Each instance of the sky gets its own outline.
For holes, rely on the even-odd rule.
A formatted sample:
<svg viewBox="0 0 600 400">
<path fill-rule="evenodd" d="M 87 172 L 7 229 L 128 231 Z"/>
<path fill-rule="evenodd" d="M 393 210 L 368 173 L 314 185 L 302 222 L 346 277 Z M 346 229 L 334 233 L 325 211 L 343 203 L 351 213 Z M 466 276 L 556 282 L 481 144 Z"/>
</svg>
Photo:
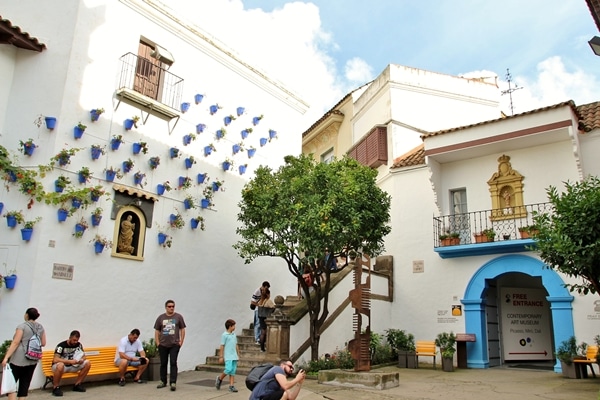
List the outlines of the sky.
<svg viewBox="0 0 600 400">
<path fill-rule="evenodd" d="M 600 57 L 594 55 L 587 42 L 595 35 L 600 35 L 584 0 L 325 0 L 303 1 L 269 0 L 168 0 L 168 6 L 183 11 L 188 19 L 231 49 L 235 54 L 282 83 L 310 104 L 311 108 L 306 117 L 308 127 L 348 93 L 375 78 L 391 63 L 455 76 L 476 77 L 497 77 L 500 90 L 508 90 L 507 68 L 512 76 L 511 88 L 520 88 L 512 92 L 512 112 L 508 94 L 501 97 L 501 110 L 510 115 L 571 100 L 580 105 L 600 100 Z"/>
</svg>

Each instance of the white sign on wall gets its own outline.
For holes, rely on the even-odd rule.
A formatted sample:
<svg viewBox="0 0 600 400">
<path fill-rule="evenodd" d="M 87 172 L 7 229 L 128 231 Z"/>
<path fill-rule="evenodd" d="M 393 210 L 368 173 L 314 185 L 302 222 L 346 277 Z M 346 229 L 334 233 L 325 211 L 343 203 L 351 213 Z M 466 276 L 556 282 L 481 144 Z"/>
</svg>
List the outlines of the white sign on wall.
<svg viewBox="0 0 600 400">
<path fill-rule="evenodd" d="M 505 361 L 526 360 L 553 360 L 552 335 L 550 320 L 550 310 L 544 289 L 522 288 L 511 288 L 503 287 L 501 291 L 501 319 L 503 352 Z"/>
</svg>

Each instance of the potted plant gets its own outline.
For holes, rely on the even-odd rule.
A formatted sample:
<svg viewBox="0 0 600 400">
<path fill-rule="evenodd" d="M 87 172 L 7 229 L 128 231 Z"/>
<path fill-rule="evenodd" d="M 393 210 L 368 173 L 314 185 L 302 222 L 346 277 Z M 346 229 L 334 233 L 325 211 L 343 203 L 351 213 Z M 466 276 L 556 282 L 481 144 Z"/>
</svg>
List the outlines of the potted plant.
<svg viewBox="0 0 600 400">
<path fill-rule="evenodd" d="M 97 254 L 102 253 L 105 247 L 106 248 L 112 248 L 113 244 L 112 241 L 108 240 L 105 236 L 97 234 L 96 234 L 94 238 L 89 243 L 93 243 L 95 247 L 95 253 Z"/>
<path fill-rule="evenodd" d="M 460 234 L 456 232 L 448 232 L 448 230 L 445 234 L 441 235 L 439 235 L 441 246 L 447 246 L 456 245 L 460 244 Z"/>
<path fill-rule="evenodd" d="M 520 235 L 521 239 L 527 239 L 535 236 L 539 231 L 538 227 L 535 225 L 529 225 L 518 228 Z"/>
<path fill-rule="evenodd" d="M 249 134 L 253 132 L 253 128 L 246 128 L 241 131 L 241 135 L 242 139 L 246 139 L 247 138 Z"/>
<path fill-rule="evenodd" d="M 136 155 L 140 153 L 141 151 L 143 154 L 147 154 L 148 150 L 148 145 L 146 142 L 142 141 L 138 142 L 133 143 L 133 154 Z"/>
<path fill-rule="evenodd" d="M 188 177 L 181 176 L 179 177 L 178 188 L 181 190 L 183 190 L 191 188 L 192 184 L 192 179 Z"/>
<path fill-rule="evenodd" d="M 212 206 L 213 204 L 212 200 L 214 195 L 214 192 L 211 186 L 206 186 L 203 191 L 203 197 L 200 202 L 201 208 L 208 208 Z"/>
<path fill-rule="evenodd" d="M 245 151 L 243 142 L 242 142 L 232 145 L 232 152 L 234 155 L 241 151 L 241 152 Z"/>
<path fill-rule="evenodd" d="M 37 217 L 33 220 L 24 221 L 23 228 L 21 229 L 22 239 L 25 241 L 29 241 L 31 238 L 34 226 L 38 222 L 42 219 L 41 217 Z"/>
<path fill-rule="evenodd" d="M 206 124 L 200 123 L 196 125 L 196 133 L 199 134 L 203 132 L 206 128 Z"/>
<path fill-rule="evenodd" d="M 137 186 L 138 185 L 143 188 L 147 183 L 144 179 L 146 175 L 143 173 L 139 171 L 137 171 L 134 175 L 134 182 Z"/>
<path fill-rule="evenodd" d="M 255 157 L 254 156 L 256 152 L 256 148 L 254 146 L 250 146 L 247 150 L 248 159 L 249 158 Z"/>
<path fill-rule="evenodd" d="M 63 149 L 58 152 L 55 156 L 51 157 L 51 166 L 54 166 L 55 163 L 57 163 L 61 166 L 64 166 L 69 164 L 70 162 L 70 158 L 76 154 L 76 153 L 82 149 L 79 148 L 71 148 L 67 149 Z"/>
<path fill-rule="evenodd" d="M 214 115 L 218 110 L 222 108 L 222 106 L 221 106 L 217 103 L 218 104 L 211 105 L 209 108 L 210 115 Z"/>
<path fill-rule="evenodd" d="M 494 230 L 490 228 L 486 229 L 485 229 L 478 233 L 474 234 L 475 238 L 475 242 L 478 243 L 493 242 L 496 234 Z"/>
<path fill-rule="evenodd" d="M 106 111 L 102 108 L 95 108 L 97 109 L 92 109 L 90 112 L 91 121 L 94 122 L 98 120 L 100 115 L 104 113 Z"/>
<path fill-rule="evenodd" d="M 196 162 L 196 161 L 194 157 L 195 156 L 191 156 L 185 159 L 185 165 L 186 169 L 190 169 Z"/>
<path fill-rule="evenodd" d="M 149 360 L 148 368 L 144 372 L 145 380 L 151 381 L 155 381 L 160 379 L 160 360 L 158 356 L 158 349 L 157 345 L 154 340 L 154 338 L 151 338 L 147 341 L 142 342 L 144 352 L 146 356 Z"/>
<path fill-rule="evenodd" d="M 93 202 L 95 202 L 99 200 L 100 196 L 104 196 L 105 192 L 102 185 L 97 185 L 89 189 L 90 193 L 90 197 Z"/>
<path fill-rule="evenodd" d="M 157 168 L 160 163 L 160 157 L 158 156 L 153 156 L 155 157 L 151 157 L 148 162 L 151 169 L 153 170 Z"/>
<path fill-rule="evenodd" d="M 134 161 L 129 158 L 127 159 L 129 160 L 123 161 L 122 165 L 124 174 L 125 173 L 128 173 L 133 168 L 135 164 Z"/>
<path fill-rule="evenodd" d="M 219 191 L 222 186 L 224 182 L 218 179 L 217 179 L 212 182 L 212 190 L 215 192 Z"/>
<path fill-rule="evenodd" d="M 84 166 L 77 172 L 79 177 L 79 183 L 85 184 L 85 183 L 89 182 L 90 179 L 93 173 L 92 173 L 88 167 Z"/>
<path fill-rule="evenodd" d="M 92 226 L 97 226 L 101 223 L 103 209 L 101 207 L 97 207 L 94 211 L 93 210 L 91 216 L 92 222 Z"/>
<path fill-rule="evenodd" d="M 169 151 L 170 158 L 178 158 L 180 155 L 180 150 L 176 147 L 171 147 Z"/>
<path fill-rule="evenodd" d="M 196 229 L 200 226 L 200 230 L 204 231 L 205 230 L 205 226 L 204 219 L 202 216 L 198 216 L 193 218 L 190 220 L 191 229 L 195 230 Z"/>
<path fill-rule="evenodd" d="M 213 151 L 216 151 L 216 146 L 215 148 L 214 144 L 210 143 L 210 144 L 204 147 L 204 154 L 205 156 L 209 156 Z"/>
<path fill-rule="evenodd" d="M 113 182 L 116 176 L 119 180 L 120 179 L 124 176 L 123 175 L 118 168 L 116 170 L 114 167 L 110 166 L 104 170 L 106 176 L 106 180 L 109 182 Z"/>
<path fill-rule="evenodd" d="M 137 127 L 137 123 L 139 120 L 140 119 L 139 116 L 134 116 L 130 119 L 126 119 L 124 122 L 124 126 L 125 130 L 129 131 L 130 130 L 135 126 L 136 129 Z"/>
<path fill-rule="evenodd" d="M 170 248 L 172 245 L 172 237 L 169 235 L 163 230 L 159 230 L 158 237 L 158 244 L 165 248 L 167 247 Z"/>
<path fill-rule="evenodd" d="M 97 159 L 102 155 L 106 154 L 105 147 L 97 144 L 93 144 L 90 149 L 91 153 L 92 160 L 96 160 Z"/>
<path fill-rule="evenodd" d="M 189 145 L 192 141 L 196 140 L 197 135 L 193 133 L 189 133 L 189 134 L 183 136 L 183 142 L 184 146 L 185 146 Z"/>
<path fill-rule="evenodd" d="M 252 122 L 254 126 L 258 125 L 258 123 L 262 120 L 264 116 L 262 114 L 259 116 L 253 117 Z"/>
<path fill-rule="evenodd" d="M 58 193 L 62 193 L 66 187 L 67 185 L 71 184 L 70 178 L 67 177 L 63 175 L 60 175 L 55 181 L 55 192 Z"/>
<path fill-rule="evenodd" d="M 192 209 L 196 208 L 196 205 L 195 205 L 193 196 L 189 195 L 184 199 L 184 206 L 186 210 L 188 209 Z"/>
<path fill-rule="evenodd" d="M 227 132 L 225 128 L 222 128 L 216 131 L 216 136 L 217 140 L 224 139 L 227 133 Z"/>
<path fill-rule="evenodd" d="M 17 224 L 21 224 L 24 223 L 24 217 L 22 211 L 9 211 L 3 215 L 6 217 L 7 221 L 7 226 L 12 228 L 16 227 Z"/>
<path fill-rule="evenodd" d="M 185 222 L 183 219 L 182 215 L 177 211 L 176 210 L 176 214 L 171 214 L 169 220 L 169 224 L 171 228 L 177 229 L 181 229 L 185 226 Z"/>
<path fill-rule="evenodd" d="M 169 181 L 166 181 L 161 184 L 158 184 L 157 187 L 157 193 L 160 195 L 164 194 L 165 191 L 169 192 L 173 189 L 172 188 Z"/>
<path fill-rule="evenodd" d="M 439 334 L 435 340 L 435 344 L 439 347 L 442 359 L 442 367 L 443 371 L 448 372 L 453 372 L 453 358 L 456 351 L 456 335 L 452 332 L 443 332 Z"/>
<path fill-rule="evenodd" d="M 572 361 L 578 357 L 578 352 L 579 348 L 576 342 L 575 336 L 571 336 L 569 339 L 562 341 L 556 352 L 556 357 L 560 360 L 561 364 L 561 368 L 563 376 L 573 379 L 577 379 L 581 378 L 579 369 Z"/>
<path fill-rule="evenodd" d="M 85 231 L 89 226 L 86 220 L 82 217 L 76 224 L 75 227 L 75 231 L 72 235 L 77 238 L 81 238 L 83 235 Z"/>
<path fill-rule="evenodd" d="M 230 114 L 230 115 L 224 117 L 224 122 L 225 126 L 228 126 L 232 121 L 236 120 L 236 117 L 234 115 Z"/>
<path fill-rule="evenodd" d="M 122 135 L 113 135 L 113 136 L 110 142 L 111 144 L 111 149 L 114 151 L 118 150 L 120 146 L 121 143 L 124 143 L 124 140 Z"/>
<path fill-rule="evenodd" d="M 30 138 L 26 141 L 20 141 L 19 144 L 20 142 L 19 148 L 22 153 L 28 156 L 32 156 L 34 149 L 38 146 L 32 141 L 34 140 Z"/>
<path fill-rule="evenodd" d="M 391 345 L 392 351 L 398 355 L 398 368 L 417 368 L 416 357 L 416 348 L 414 335 L 407 333 L 403 330 L 395 329 L 388 329 L 386 333 L 387 342 Z"/>
<path fill-rule="evenodd" d="M 222 163 L 222 169 L 225 171 L 227 171 L 231 169 L 231 166 L 232 168 L 234 164 L 233 160 L 227 157 Z"/>
<path fill-rule="evenodd" d="M 76 139 L 80 139 L 82 136 L 87 126 L 79 122 L 74 128 L 74 138 Z"/>
</svg>

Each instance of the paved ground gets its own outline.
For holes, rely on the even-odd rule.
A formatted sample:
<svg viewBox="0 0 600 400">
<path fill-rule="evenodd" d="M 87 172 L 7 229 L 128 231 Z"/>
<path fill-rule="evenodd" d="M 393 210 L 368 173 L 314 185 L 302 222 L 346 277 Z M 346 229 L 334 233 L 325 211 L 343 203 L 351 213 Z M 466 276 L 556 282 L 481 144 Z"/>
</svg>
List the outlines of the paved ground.
<svg viewBox="0 0 600 400">
<path fill-rule="evenodd" d="M 438 399 L 467 400 L 477 399 L 492 400 L 506 400 L 510 399 L 529 400 L 600 400 L 600 377 L 582 380 L 567 379 L 554 372 L 511 368 L 473 369 L 463 369 L 450 373 L 425 368 L 415 369 L 398 369 L 394 367 L 385 367 L 386 371 L 399 371 L 400 383 L 399 387 L 381 391 L 342 387 L 319 384 L 316 380 L 306 380 L 299 397 L 300 400 L 345 400 L 349 399 L 364 400 L 431 400 Z M 156 382 L 141 384 L 128 383 L 124 388 L 108 381 L 87 384 L 87 393 L 72 392 L 70 386 L 64 386 L 64 399 L 83 400 L 143 399 L 149 400 L 170 398 L 179 400 L 184 399 L 204 400 L 222 398 L 228 400 L 248 399 L 250 392 L 245 387 L 244 376 L 236 376 L 236 383 L 239 393 L 228 393 L 225 381 L 221 390 L 217 391 L 214 387 L 215 373 L 206 371 L 188 371 L 180 374 L 176 392 L 170 392 L 168 388 L 156 389 Z M 50 390 L 33 390 L 28 398 L 33 400 L 52 398 Z"/>
</svg>

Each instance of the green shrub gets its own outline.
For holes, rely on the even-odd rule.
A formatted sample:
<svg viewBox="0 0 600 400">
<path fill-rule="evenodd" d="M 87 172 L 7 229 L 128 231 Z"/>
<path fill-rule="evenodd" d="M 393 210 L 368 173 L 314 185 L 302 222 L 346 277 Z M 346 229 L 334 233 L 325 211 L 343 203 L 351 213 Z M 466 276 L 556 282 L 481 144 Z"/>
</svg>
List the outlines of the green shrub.
<svg viewBox="0 0 600 400">
<path fill-rule="evenodd" d="M 0 346 L 0 360 L 3 360 L 5 356 L 7 351 L 9 348 L 12 342 L 12 340 L 5 340 Z"/>
<path fill-rule="evenodd" d="M 338 349 L 330 355 L 328 353 L 315 360 L 311 360 L 307 362 L 303 360 L 296 366 L 295 370 L 303 369 L 310 375 L 317 375 L 319 370 L 340 369 L 354 369 L 354 361 L 349 351 L 345 348 L 343 349 Z"/>
</svg>

